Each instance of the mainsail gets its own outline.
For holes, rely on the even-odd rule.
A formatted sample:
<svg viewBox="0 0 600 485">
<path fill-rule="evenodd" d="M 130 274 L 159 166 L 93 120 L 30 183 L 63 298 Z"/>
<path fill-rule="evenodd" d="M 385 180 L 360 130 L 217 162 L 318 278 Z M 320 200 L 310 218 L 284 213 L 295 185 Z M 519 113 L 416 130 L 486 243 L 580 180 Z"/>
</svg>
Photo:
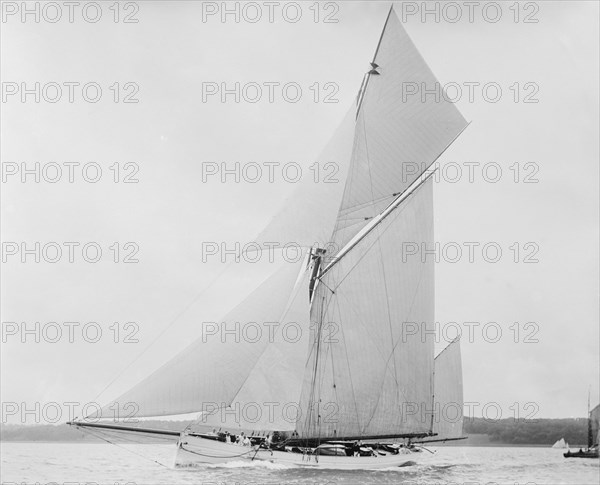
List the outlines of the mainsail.
<svg viewBox="0 0 600 485">
<path fill-rule="evenodd" d="M 434 363 L 434 343 L 430 336 L 434 323 L 434 259 L 407 255 L 406 244 L 431 247 L 433 240 L 433 181 L 425 172 L 467 126 L 465 120 L 452 103 L 434 97 L 404 96 L 407 85 L 436 86 L 437 81 L 391 9 L 370 70 L 366 77 L 358 99 L 358 108 L 353 107 L 324 153 L 324 161 L 338 164 L 340 183 L 300 189 L 295 199 L 259 236 L 258 242 L 297 243 L 310 249 L 305 260 L 286 264 L 220 322 L 225 325 L 240 322 L 275 322 L 280 327 L 292 321 L 300 328 L 299 339 L 270 339 L 267 331 L 256 341 L 200 338 L 160 369 L 102 410 L 102 418 L 131 415 L 130 403 L 135 403 L 134 417 L 173 415 L 200 412 L 206 424 L 257 430 L 293 431 L 297 440 L 391 437 L 419 437 L 448 433 L 451 438 L 462 431 L 462 415 L 452 426 L 431 420 L 432 403 L 463 403 L 459 343 L 452 343 Z M 220 411 L 250 406 L 258 407 L 258 417 Z M 287 404 L 300 412 L 295 416 L 280 411 Z M 420 332 L 406 331 L 416 323 Z"/>
<path fill-rule="evenodd" d="M 428 434 L 431 424 L 423 417 L 424 405 L 430 402 L 433 371 L 433 339 L 423 339 L 420 333 L 406 332 L 406 323 L 414 321 L 433 329 L 434 268 L 432 259 L 423 263 L 420 258 L 405 258 L 402 249 L 403 241 L 431 242 L 433 238 L 432 183 L 431 178 L 333 266 L 322 278 L 315 295 L 311 318 L 317 325 L 312 325 L 310 358 L 304 380 L 302 409 L 310 409 L 297 429 L 301 437 L 358 437 L 363 436 Z"/>
</svg>

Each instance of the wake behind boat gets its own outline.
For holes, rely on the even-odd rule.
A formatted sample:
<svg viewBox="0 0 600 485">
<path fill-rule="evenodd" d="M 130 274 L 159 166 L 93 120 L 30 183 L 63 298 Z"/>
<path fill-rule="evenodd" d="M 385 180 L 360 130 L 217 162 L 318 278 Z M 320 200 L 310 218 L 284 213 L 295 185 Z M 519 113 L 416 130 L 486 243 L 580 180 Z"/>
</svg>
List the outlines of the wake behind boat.
<svg viewBox="0 0 600 485">
<path fill-rule="evenodd" d="M 102 419 L 130 415 L 134 403 L 134 417 L 174 416 L 197 412 L 202 426 L 215 427 L 213 433 L 197 432 L 191 426 L 180 432 L 166 431 L 162 435 L 177 440 L 176 465 L 215 464 L 239 460 L 263 460 L 288 465 L 341 469 L 377 469 L 406 464 L 408 457 L 427 455 L 412 441 L 443 441 L 462 438 L 463 402 L 460 343 L 457 339 L 435 358 L 433 338 L 422 338 L 434 328 L 434 260 L 403 257 L 402 243 L 433 245 L 433 185 L 429 168 L 466 128 L 466 121 L 452 103 L 437 97 L 404 96 L 405 83 L 432 86 L 440 85 L 403 28 L 392 7 L 388 15 L 377 49 L 353 106 L 320 159 L 337 165 L 342 183 L 300 189 L 295 197 L 260 235 L 258 241 L 294 241 L 303 247 L 303 257 L 294 263 L 286 262 L 221 321 L 225 322 L 278 322 L 276 339 L 264 337 L 252 342 L 208 341 L 201 338 L 126 393 L 95 414 L 69 424 L 96 434 L 114 432 L 160 435 L 161 431 L 107 423 Z M 281 338 L 286 323 L 296 324 L 298 339 Z M 232 443 L 232 434 L 242 437 L 241 444 Z M 331 324 L 337 329 L 332 339 Z"/>
</svg>

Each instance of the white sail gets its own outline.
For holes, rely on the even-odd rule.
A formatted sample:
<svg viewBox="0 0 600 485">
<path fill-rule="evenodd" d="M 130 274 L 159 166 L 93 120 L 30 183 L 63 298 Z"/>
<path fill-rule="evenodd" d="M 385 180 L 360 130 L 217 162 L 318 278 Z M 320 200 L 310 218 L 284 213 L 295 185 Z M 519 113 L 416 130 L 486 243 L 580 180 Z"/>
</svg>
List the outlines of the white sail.
<svg viewBox="0 0 600 485">
<path fill-rule="evenodd" d="M 229 429 L 294 431 L 296 424 L 296 417 L 300 410 L 299 404 L 302 380 L 297 377 L 303 374 L 306 361 L 310 320 L 308 300 L 309 272 L 304 270 L 292 292 L 288 305 L 280 319 L 281 322 L 288 322 L 286 328 L 281 330 L 281 337 L 269 343 L 228 407 L 200 420 L 210 426 Z"/>
<path fill-rule="evenodd" d="M 463 436 L 463 393 L 462 368 L 460 346 L 460 339 L 458 338 L 452 342 L 435 358 L 434 369 L 434 387 L 433 432 L 437 434 L 434 439 L 455 439 Z"/>
<path fill-rule="evenodd" d="M 554 444 L 552 447 L 552 448 L 557 449 L 561 449 L 568 448 L 568 444 L 566 444 L 564 438 L 561 438 L 561 439 L 554 443 Z"/>
<path fill-rule="evenodd" d="M 389 15 L 373 63 L 377 66 L 368 77 L 357 120 L 354 144 L 348 178 L 332 239 L 339 249 L 349 241 L 375 216 L 388 206 L 397 194 L 402 192 L 414 182 L 440 155 L 464 129 L 467 123 L 455 106 L 442 96 L 428 95 L 422 99 L 423 90 L 439 87 L 439 83 L 412 42 L 392 8 Z M 411 94 L 416 88 L 418 93 Z"/>
<path fill-rule="evenodd" d="M 101 416 L 91 414 L 90 418 L 99 417 L 115 419 L 172 415 L 215 410 L 217 406 L 229 404 L 240 389 L 271 340 L 282 339 L 281 329 L 292 320 L 283 321 L 300 271 L 307 264 L 304 259 L 295 263 L 284 263 L 282 267 L 218 323 L 226 331 L 215 333 L 214 326 L 206 327 L 204 333 L 183 351 L 140 383 L 102 409 Z M 269 328 L 278 329 L 271 338 Z M 245 339 L 243 329 L 247 329 Z"/>
<path fill-rule="evenodd" d="M 317 183 L 307 178 L 280 214 L 258 235 L 256 242 L 318 246 L 327 250 L 320 262 L 322 271 L 312 292 L 311 267 L 306 261 L 285 265 L 223 319 L 222 324 L 257 322 L 297 323 L 302 338 L 290 342 L 277 333 L 278 341 L 271 341 L 269 331 L 253 342 L 200 338 L 164 366 L 102 410 L 102 417 L 146 417 L 203 412 L 202 422 L 213 426 L 259 430 L 295 431 L 298 438 L 332 438 L 430 435 L 433 431 L 450 438 L 462 430 L 462 424 L 432 423 L 431 414 L 434 387 L 436 403 L 463 402 L 459 346 L 452 344 L 439 358 L 434 378 L 434 341 L 426 337 L 434 330 L 434 260 L 407 254 L 407 244 L 433 246 L 433 180 L 422 181 L 410 195 L 407 191 L 467 125 L 455 106 L 441 98 L 404 95 L 409 82 L 421 87 L 435 88 L 437 81 L 410 40 L 392 9 L 389 15 L 375 57 L 372 72 L 367 76 L 359 99 L 358 114 L 353 106 L 319 161 L 337 165 L 336 184 Z M 297 409 L 299 416 L 282 412 L 285 405 Z M 322 253 L 314 252 L 316 262 Z M 258 413 L 251 414 L 250 404 Z"/>
<path fill-rule="evenodd" d="M 300 436 L 328 438 L 429 433 L 431 427 L 424 414 L 426 407 L 430 407 L 433 369 L 433 339 L 422 339 L 421 334 L 407 334 L 405 322 L 416 322 L 433 329 L 434 268 L 432 258 L 423 263 L 420 258 L 404 258 L 402 242 L 430 243 L 433 238 L 432 184 L 431 178 L 345 255 L 322 277 L 317 289 L 311 315 L 311 349 L 303 386 L 302 408 L 309 410 L 299 423 L 297 430 Z"/>
<path fill-rule="evenodd" d="M 318 181 L 314 171 L 306 173 L 292 194 L 286 201 L 283 208 L 260 233 L 253 242 L 261 244 L 276 243 L 280 245 L 295 244 L 305 247 L 312 247 L 315 243 L 324 248 L 330 241 L 332 229 L 335 224 L 345 185 L 354 141 L 356 107 L 352 105 L 346 114 L 342 122 L 316 162 L 320 169 Z"/>
</svg>

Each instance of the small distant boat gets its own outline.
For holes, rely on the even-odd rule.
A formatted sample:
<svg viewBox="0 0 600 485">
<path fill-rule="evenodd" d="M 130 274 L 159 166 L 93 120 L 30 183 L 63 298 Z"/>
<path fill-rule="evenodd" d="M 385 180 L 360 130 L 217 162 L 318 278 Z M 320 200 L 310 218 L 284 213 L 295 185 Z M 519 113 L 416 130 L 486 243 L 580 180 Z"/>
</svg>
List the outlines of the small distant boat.
<svg viewBox="0 0 600 485">
<path fill-rule="evenodd" d="M 556 441 L 552 447 L 552 448 L 557 449 L 564 449 L 569 448 L 568 442 L 567 444 L 564 439 L 564 438 L 559 439 L 561 440 Z"/>
<path fill-rule="evenodd" d="M 597 405 L 594 409 L 590 411 L 590 407 L 589 396 L 588 397 L 588 445 L 587 449 L 579 449 L 579 451 L 574 452 L 569 450 L 562 455 L 566 458 L 599 458 L 599 446 L 598 444 L 600 440 L 600 405 Z"/>
<path fill-rule="evenodd" d="M 585 450 L 580 449 L 580 450 L 576 452 L 568 451 L 562 455 L 566 458 L 599 458 L 599 451 L 597 446 L 594 448 L 589 448 Z"/>
</svg>

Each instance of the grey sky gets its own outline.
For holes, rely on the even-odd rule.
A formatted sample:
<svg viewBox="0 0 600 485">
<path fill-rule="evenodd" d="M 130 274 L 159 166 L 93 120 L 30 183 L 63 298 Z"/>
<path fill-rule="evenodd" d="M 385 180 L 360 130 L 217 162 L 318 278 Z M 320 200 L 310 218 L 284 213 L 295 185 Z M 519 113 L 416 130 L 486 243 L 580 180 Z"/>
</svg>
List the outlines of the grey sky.
<svg viewBox="0 0 600 485">
<path fill-rule="evenodd" d="M 81 260 L 22 264 L 17 256 L 10 256 L 2 271 L 2 322 L 100 322 L 105 334 L 98 344 L 87 343 L 77 333 L 75 343 L 21 343 L 17 336 L 2 344 L 2 401 L 89 402 L 127 365 L 213 280 L 223 267 L 215 259 L 202 263 L 201 246 L 206 241 L 251 241 L 295 187 L 278 176 L 275 183 L 221 183 L 217 176 L 202 182 L 202 163 L 295 162 L 306 168 L 312 164 L 353 101 L 371 59 L 389 6 L 387 2 L 339 2 L 338 23 L 313 22 L 309 2 L 302 4 L 303 19 L 297 21 L 220 22 L 217 15 L 202 22 L 202 2 L 151 2 L 139 2 L 138 24 L 113 23 L 106 2 L 100 22 L 21 23 L 17 15 L 2 23 L 2 82 L 98 82 L 104 90 L 98 102 L 21 103 L 17 95 L 2 104 L 2 163 L 96 162 L 104 168 L 101 181 L 87 184 L 76 171 L 76 182 L 24 183 L 15 175 L 2 184 L 2 241 L 98 242 L 106 253 L 95 265 Z M 478 330 L 472 343 L 463 337 L 464 398 L 469 402 L 498 402 L 507 418 L 512 404 L 538 403 L 537 417 L 584 416 L 589 384 L 594 402 L 598 401 L 599 364 L 598 261 L 598 39 L 598 2 L 539 2 L 538 23 L 515 23 L 508 3 L 503 3 L 503 19 L 493 24 L 476 15 L 474 23 L 408 19 L 405 28 L 442 84 L 457 83 L 464 88 L 458 107 L 471 124 L 439 162 L 459 163 L 465 171 L 460 182 L 434 184 L 436 239 L 441 242 L 497 242 L 505 252 L 497 264 L 485 262 L 477 251 L 475 261 L 441 262 L 436 268 L 436 319 L 440 322 L 498 322 L 504 333 L 497 343 L 486 342 Z M 253 285 L 249 270 L 238 265 L 240 277 L 222 279 L 201 297 L 133 367 L 125 382 L 117 383 L 100 398 L 107 400 L 160 364 L 198 335 L 198 322 L 217 319 Z M 202 101 L 202 83 L 293 82 L 304 88 L 300 102 L 220 102 L 217 96 Z M 468 183 L 464 162 L 498 163 L 504 172 L 499 183 L 487 183 L 476 168 L 474 183 Z M 114 343 L 108 326 L 115 322 L 137 321 L 139 344 Z M 138 104 L 113 103 L 110 87 L 114 82 L 139 84 Z M 138 184 L 111 183 L 110 164 L 138 163 Z M 113 264 L 110 244 L 138 243 L 138 264 Z M 499 83 L 504 95 L 492 104 L 475 88 L 475 102 L 468 102 L 466 83 Z M 314 82 L 338 84 L 337 103 L 312 102 Z M 538 164 L 537 183 L 514 183 L 511 168 L 517 161 L 522 171 L 526 162 Z M 539 246 L 538 263 L 514 263 L 510 245 L 519 242 L 521 260 L 527 252 L 522 246 L 531 241 Z M 536 322 L 538 343 L 523 343 L 525 322 Z M 522 103 L 528 82 L 537 84 L 536 103 Z M 509 326 L 520 322 L 520 341 L 515 343 Z M 515 82 L 520 83 L 518 103 L 513 100 Z"/>
</svg>

